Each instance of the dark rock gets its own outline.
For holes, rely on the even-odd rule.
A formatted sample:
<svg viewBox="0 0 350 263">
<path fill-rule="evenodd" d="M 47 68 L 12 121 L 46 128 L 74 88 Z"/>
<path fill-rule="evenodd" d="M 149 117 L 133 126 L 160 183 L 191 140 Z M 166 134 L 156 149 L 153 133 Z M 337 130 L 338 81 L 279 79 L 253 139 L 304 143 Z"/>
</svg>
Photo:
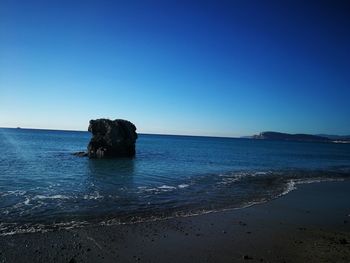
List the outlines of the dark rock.
<svg viewBox="0 0 350 263">
<path fill-rule="evenodd" d="M 252 260 L 253 258 L 247 255 L 244 255 L 243 258 L 245 260 Z"/>
<path fill-rule="evenodd" d="M 344 245 L 349 243 L 348 242 L 345 238 L 343 238 L 339 240 L 339 243 Z"/>
<path fill-rule="evenodd" d="M 92 137 L 88 145 L 88 153 L 89 158 L 100 158 L 123 157 L 131 157 L 135 156 L 135 144 L 137 137 L 136 128 L 134 124 L 126 120 L 117 119 L 113 121 L 108 119 L 99 119 L 95 120 L 90 120 L 88 131 L 92 133 Z"/>
<path fill-rule="evenodd" d="M 88 153 L 86 152 L 81 151 L 79 152 L 73 153 L 73 155 L 80 157 L 87 157 L 88 155 Z"/>
<path fill-rule="evenodd" d="M 248 225 L 247 224 L 241 221 L 237 222 L 240 224 L 238 225 L 244 226 Z"/>
</svg>

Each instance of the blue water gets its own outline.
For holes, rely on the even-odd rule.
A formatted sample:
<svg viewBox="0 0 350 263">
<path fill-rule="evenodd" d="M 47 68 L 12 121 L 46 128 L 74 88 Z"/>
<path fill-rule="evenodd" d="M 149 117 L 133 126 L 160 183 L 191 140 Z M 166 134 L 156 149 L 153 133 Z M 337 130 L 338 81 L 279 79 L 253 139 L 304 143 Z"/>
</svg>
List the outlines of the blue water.
<svg viewBox="0 0 350 263">
<path fill-rule="evenodd" d="M 136 157 L 132 159 L 96 160 L 74 156 L 72 153 L 86 149 L 91 135 L 87 132 L 32 130 L 26 129 L 0 129 L 0 234 L 34 231 L 91 224 L 103 224 L 140 221 L 150 219 L 197 214 L 226 209 L 245 207 L 257 203 L 267 201 L 287 193 L 294 188 L 297 183 L 328 180 L 342 180 L 350 178 L 350 144 L 314 143 L 202 137 L 153 135 L 139 135 Z"/>
</svg>

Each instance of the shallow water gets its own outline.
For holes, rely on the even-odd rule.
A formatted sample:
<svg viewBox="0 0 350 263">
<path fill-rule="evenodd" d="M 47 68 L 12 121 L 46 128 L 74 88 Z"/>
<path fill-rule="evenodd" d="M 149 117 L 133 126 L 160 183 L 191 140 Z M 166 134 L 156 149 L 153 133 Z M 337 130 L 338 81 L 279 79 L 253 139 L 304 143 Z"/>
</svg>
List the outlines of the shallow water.
<svg viewBox="0 0 350 263">
<path fill-rule="evenodd" d="M 84 150 L 90 139 L 89 132 L 55 131 L 20 129 L 0 129 L 0 227 L 0 234 L 34 231 L 95 223 L 110 223 L 129 222 L 176 216 L 184 216 L 218 210 L 243 207 L 270 200 L 284 194 L 293 189 L 297 183 L 328 180 L 342 180 L 350 178 L 350 144 L 313 143 L 203 137 L 152 135 L 139 135 L 136 158 L 130 159 L 106 160 L 94 160 L 72 156 L 73 152 Z"/>
</svg>

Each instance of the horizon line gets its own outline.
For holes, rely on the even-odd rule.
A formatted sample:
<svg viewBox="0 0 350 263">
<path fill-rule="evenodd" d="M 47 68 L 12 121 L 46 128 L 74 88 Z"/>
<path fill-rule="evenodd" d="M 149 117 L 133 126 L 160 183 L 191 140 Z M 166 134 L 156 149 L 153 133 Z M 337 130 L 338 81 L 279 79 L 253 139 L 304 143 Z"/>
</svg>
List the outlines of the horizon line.
<svg viewBox="0 0 350 263">
<path fill-rule="evenodd" d="M 170 136 L 175 136 L 194 137 L 202 137 L 221 138 L 231 138 L 236 139 L 248 137 L 253 136 L 251 135 L 239 136 L 233 137 L 235 136 L 225 136 L 205 135 L 185 134 L 160 133 L 155 133 L 141 132 L 137 134 L 147 135 L 151 135 Z M 1 125 L 0 129 L 14 129 L 33 130 L 52 131 L 59 131 L 78 132 L 89 132 L 88 130 L 84 130 L 64 129 L 60 129 L 40 128 L 20 127 L 2 127 Z"/>
<path fill-rule="evenodd" d="M 350 134 L 341 134 L 321 133 L 323 132 L 315 133 L 305 133 L 301 132 L 295 133 L 290 133 L 275 131 L 271 131 L 265 130 L 267 131 L 258 132 L 260 133 L 250 135 L 232 136 L 207 135 L 189 134 L 185 134 L 163 133 L 157 133 L 141 132 L 137 134 L 152 135 L 156 135 L 173 136 L 177 136 L 198 137 L 202 137 L 223 138 L 249 138 L 264 132 L 271 132 L 284 133 L 293 135 L 306 134 L 304 135 L 327 136 L 338 136 L 349 137 L 350 135 Z M 88 132 L 88 130 L 65 129 L 46 128 L 42 128 L 20 127 L 21 126 L 13 127 L 6 127 L 0 126 L 0 129 L 22 129 L 33 130 L 54 131 L 61 131 L 82 132 Z"/>
</svg>

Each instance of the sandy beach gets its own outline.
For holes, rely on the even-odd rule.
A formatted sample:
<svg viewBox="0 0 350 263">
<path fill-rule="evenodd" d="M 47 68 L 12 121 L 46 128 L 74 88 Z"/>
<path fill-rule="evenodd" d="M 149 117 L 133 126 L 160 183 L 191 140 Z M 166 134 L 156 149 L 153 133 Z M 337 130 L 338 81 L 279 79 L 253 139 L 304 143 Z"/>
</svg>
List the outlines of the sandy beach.
<svg viewBox="0 0 350 263">
<path fill-rule="evenodd" d="M 224 263 L 228 262 L 313 263 L 350 263 L 350 73 L 350 1 L 288 1 L 166 0 L 100 1 L 0 0 L 0 263 L 143 263 Z"/>
<path fill-rule="evenodd" d="M 247 208 L 184 218 L 175 218 L 166 220 L 125 225 L 103 226 L 88 227 L 42 233 L 18 234 L 0 237 L 0 262 L 350 262 L 350 180 L 340 182 L 327 182 L 297 185 L 297 189 L 288 194 L 269 202 L 252 206 Z"/>
</svg>

